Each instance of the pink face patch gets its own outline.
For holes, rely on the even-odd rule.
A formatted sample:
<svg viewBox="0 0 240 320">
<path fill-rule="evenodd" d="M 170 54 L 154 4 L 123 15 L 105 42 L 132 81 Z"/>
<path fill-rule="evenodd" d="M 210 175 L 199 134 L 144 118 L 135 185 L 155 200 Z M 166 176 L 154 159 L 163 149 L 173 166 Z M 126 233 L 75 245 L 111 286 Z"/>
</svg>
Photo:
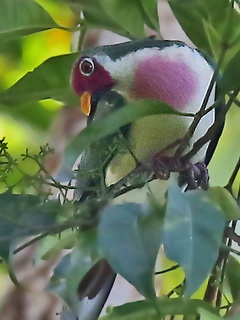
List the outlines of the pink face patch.
<svg viewBox="0 0 240 320">
<path fill-rule="evenodd" d="M 192 69 L 190 69 L 186 63 L 180 60 L 175 61 L 171 60 L 166 57 L 162 57 L 157 55 L 143 60 L 138 64 L 133 83 L 133 86 L 130 95 L 133 98 L 139 99 L 143 98 L 156 99 L 164 102 L 172 106 L 179 111 L 183 111 L 184 107 L 188 105 L 196 92 L 198 82 L 197 80 L 197 76 Z"/>
</svg>

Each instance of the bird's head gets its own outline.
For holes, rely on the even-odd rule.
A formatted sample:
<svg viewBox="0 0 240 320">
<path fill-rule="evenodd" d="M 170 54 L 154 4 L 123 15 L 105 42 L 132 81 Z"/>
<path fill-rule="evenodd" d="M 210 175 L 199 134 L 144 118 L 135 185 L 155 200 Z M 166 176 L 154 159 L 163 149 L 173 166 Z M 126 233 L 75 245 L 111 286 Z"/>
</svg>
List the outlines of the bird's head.
<svg viewBox="0 0 240 320">
<path fill-rule="evenodd" d="M 133 41 L 115 45 L 111 45 L 87 49 L 83 51 L 73 67 L 71 79 L 71 83 L 74 90 L 81 98 L 81 107 L 83 112 L 88 116 L 91 112 L 93 107 L 104 92 L 112 90 L 116 91 L 121 94 L 124 98 L 131 99 L 143 99 L 143 98 L 160 100 L 172 106 L 179 111 L 192 112 L 189 107 L 194 106 L 198 107 L 202 100 L 202 97 L 205 91 L 205 79 L 210 79 L 212 72 L 212 68 L 199 52 L 190 48 L 183 43 L 175 41 L 164 41 L 148 39 L 144 40 Z"/>
<path fill-rule="evenodd" d="M 79 58 L 75 64 L 72 71 L 72 76 L 71 80 L 73 88 L 77 94 L 81 97 L 81 107 L 83 112 L 87 115 L 89 115 L 91 110 L 91 100 L 94 95 L 100 95 L 104 92 L 110 90 L 115 85 L 116 81 L 112 77 L 109 72 L 104 66 L 104 64 L 100 63 L 97 56 L 88 55 L 84 55 Z"/>
<path fill-rule="evenodd" d="M 87 50 L 82 51 L 80 56 L 74 65 L 72 70 L 71 83 L 74 90 L 81 98 L 81 106 L 82 110 L 86 115 L 90 114 L 91 105 L 90 104 L 91 100 L 112 89 L 119 92 L 124 96 L 129 96 L 134 81 L 134 77 L 138 60 L 135 53 L 140 53 L 145 47 L 150 48 L 156 44 L 150 40 L 144 40 L 142 41 L 134 41 L 113 45 L 104 46 L 86 49 Z"/>
</svg>

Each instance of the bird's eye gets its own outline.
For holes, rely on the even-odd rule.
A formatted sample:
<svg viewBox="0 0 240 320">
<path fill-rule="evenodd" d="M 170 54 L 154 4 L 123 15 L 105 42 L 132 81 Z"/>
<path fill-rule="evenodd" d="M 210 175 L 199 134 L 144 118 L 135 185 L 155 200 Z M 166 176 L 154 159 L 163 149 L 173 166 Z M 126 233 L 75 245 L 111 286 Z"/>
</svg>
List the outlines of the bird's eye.
<svg viewBox="0 0 240 320">
<path fill-rule="evenodd" d="M 85 58 L 80 62 L 79 66 L 79 70 L 83 75 L 88 76 L 89 76 L 93 73 L 95 65 L 94 64 L 93 60 L 90 58 Z"/>
</svg>

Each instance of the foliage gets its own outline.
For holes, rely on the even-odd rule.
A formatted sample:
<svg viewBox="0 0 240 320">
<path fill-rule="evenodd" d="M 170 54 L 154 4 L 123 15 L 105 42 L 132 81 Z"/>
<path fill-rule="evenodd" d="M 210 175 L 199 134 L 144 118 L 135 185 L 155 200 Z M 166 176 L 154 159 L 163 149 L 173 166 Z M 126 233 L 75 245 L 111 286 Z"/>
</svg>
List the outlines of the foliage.
<svg viewBox="0 0 240 320">
<path fill-rule="evenodd" d="M 17 161 L 9 151 L 7 141 L 2 139 L 0 143 L 0 203 L 1 207 L 0 222 L 0 254 L 2 259 L 7 262 L 10 275 L 15 284 L 20 286 L 11 263 L 13 255 L 38 240 L 39 248 L 36 258 L 48 259 L 63 249 L 74 249 L 60 261 L 48 286 L 48 290 L 55 292 L 65 300 L 70 308 L 62 312 L 62 319 L 76 319 L 78 300 L 77 287 L 85 274 L 102 256 L 107 259 L 115 271 L 127 279 L 147 299 L 111 309 L 102 319 L 162 319 L 166 316 L 182 315 L 186 319 L 222 319 L 239 301 L 239 263 L 229 252 L 234 251 L 238 256 L 240 251 L 231 249 L 232 239 L 239 242 L 239 238 L 235 232 L 236 221 L 240 219 L 238 182 L 239 172 L 239 148 L 232 148 L 229 153 L 233 164 L 230 168 L 225 186 L 211 187 L 208 191 L 194 190 L 183 193 L 176 184 L 171 183 L 162 206 L 156 202 L 154 196 L 149 193 L 146 202 L 142 205 L 132 202 L 114 205 L 111 201 L 132 189 L 142 186 L 155 178 L 153 172 L 134 171 L 114 186 L 107 187 L 102 179 L 106 165 L 99 155 L 100 163 L 89 164 L 85 173 L 79 170 L 78 175 L 93 175 L 100 182 L 93 191 L 98 195 L 77 205 L 68 198 L 68 191 L 75 188 L 70 185 L 66 186 L 57 181 L 44 168 L 44 158 L 52 151 L 47 145 L 34 154 L 27 150 Z M 21 58 L 21 44 L 38 33 L 42 35 L 47 30 L 64 29 L 71 37 L 76 28 L 81 31 L 78 47 L 83 48 L 86 31 L 93 28 L 106 29 L 132 39 L 144 37 L 144 26 L 151 28 L 158 38 L 162 38 L 159 28 L 156 0 L 76 0 L 62 1 L 38 0 L 0 0 L 0 55 L 6 58 L 6 51 L 17 64 Z M 216 71 L 221 70 L 222 74 L 219 84 L 221 96 L 226 98 L 227 119 L 231 119 L 231 113 L 239 117 L 240 63 L 240 18 L 238 1 L 218 0 L 170 0 L 169 3 L 177 19 L 188 36 L 202 51 L 217 62 Z M 35 123 L 31 115 L 45 99 L 51 99 L 70 106 L 78 105 L 78 97 L 70 90 L 69 79 L 72 65 L 79 53 L 62 52 L 61 56 L 53 54 L 31 71 L 27 69 L 14 84 L 1 82 L 0 105 L 5 114 L 13 115 L 31 125 Z M 69 170 L 79 154 L 93 148 L 110 152 L 106 146 L 113 138 L 116 148 L 128 148 L 120 133 L 119 128 L 148 115 L 177 113 L 171 107 L 156 101 L 142 100 L 128 104 L 108 116 L 102 115 L 73 139 L 66 149 L 66 165 Z M 181 268 L 186 276 L 183 282 L 171 288 L 168 297 L 156 297 L 154 285 L 155 262 L 160 245 L 164 246 L 164 254 L 178 265 L 156 273 L 166 282 L 176 268 Z M 63 26 L 53 20 L 50 5 L 71 11 L 75 25 Z M 58 191 L 60 200 L 50 200 L 48 186 L 54 186 Z M 203 294 L 199 294 L 196 299 L 192 297 L 207 278 L 207 284 Z M 22 164 L 28 162 L 34 167 L 35 174 L 27 172 Z M 191 116 L 195 122 L 203 113 L 197 115 L 178 113 L 182 116 Z M 20 242 L 28 236 L 35 236 L 30 241 L 20 246 Z M 228 319 L 236 319 L 240 316 L 236 314 Z M 42 107 L 40 114 L 48 111 Z M 220 176 L 225 173 L 218 170 Z M 12 175 L 16 171 L 14 182 Z"/>
</svg>

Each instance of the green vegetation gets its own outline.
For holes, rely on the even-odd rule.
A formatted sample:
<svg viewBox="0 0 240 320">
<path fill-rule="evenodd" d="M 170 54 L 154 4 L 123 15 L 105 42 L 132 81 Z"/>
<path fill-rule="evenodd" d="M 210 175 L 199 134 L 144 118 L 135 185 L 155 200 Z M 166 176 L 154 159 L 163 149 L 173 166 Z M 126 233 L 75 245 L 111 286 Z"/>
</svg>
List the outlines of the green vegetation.
<svg viewBox="0 0 240 320">
<path fill-rule="evenodd" d="M 239 161 L 240 151 L 239 139 L 240 129 L 240 17 L 239 0 L 169 0 L 171 9 L 185 32 L 195 45 L 216 62 L 217 68 L 222 74 L 219 84 L 220 93 L 226 100 L 226 125 L 219 145 L 209 166 L 211 188 L 207 191 L 198 190 L 182 193 L 177 185 L 173 184 L 169 188 L 166 202 L 162 207 L 150 196 L 145 207 L 135 203 L 116 205 L 110 204 L 102 210 L 102 205 L 128 190 L 117 184 L 110 189 L 102 184 L 97 191 L 99 197 L 82 203 L 75 209 L 74 201 L 68 199 L 68 193 L 75 187 L 58 182 L 44 167 L 44 159 L 53 151 L 47 144 L 49 126 L 63 104 L 72 109 L 79 104 L 79 100 L 70 87 L 69 80 L 72 65 L 79 53 L 69 51 L 74 31 L 82 31 L 77 44 L 81 51 L 87 31 L 93 28 L 109 30 L 132 39 L 143 38 L 145 24 L 160 37 L 156 0 L 56 0 L 0 0 L 0 193 L 0 253 L 2 265 L 7 265 L 11 279 L 17 286 L 21 286 L 16 276 L 12 262 L 12 256 L 34 242 L 38 242 L 41 259 L 49 259 L 64 248 L 73 250 L 59 262 L 47 288 L 62 297 L 73 312 L 77 309 L 77 287 L 84 274 L 104 255 L 117 272 L 133 284 L 146 300 L 127 304 L 111 309 L 102 319 L 111 320 L 150 319 L 175 319 L 181 315 L 183 319 L 220 320 L 228 316 L 228 312 L 240 305 L 240 265 L 236 257 L 240 251 L 231 249 L 232 241 L 240 243 L 239 237 L 235 232 L 236 224 L 240 217 Z M 140 101 L 132 103 L 103 119 L 98 120 L 78 134 L 68 145 L 65 151 L 65 165 L 69 170 L 82 151 L 94 144 L 101 147 L 101 141 L 114 133 L 122 126 L 146 115 L 175 112 L 169 107 L 162 104 L 160 112 L 158 103 L 151 101 Z M 164 269 L 154 275 L 156 257 L 161 244 L 165 249 L 162 257 Z M 156 299 L 153 283 L 154 276 L 162 278 L 162 287 Z M 51 200 L 48 186 L 58 189 L 59 200 Z M 142 184 L 135 171 L 130 178 L 133 188 Z M 234 320 L 240 319 L 240 314 L 234 313 L 227 319 Z M 101 162 L 97 175 L 101 176 L 104 167 Z"/>
</svg>

